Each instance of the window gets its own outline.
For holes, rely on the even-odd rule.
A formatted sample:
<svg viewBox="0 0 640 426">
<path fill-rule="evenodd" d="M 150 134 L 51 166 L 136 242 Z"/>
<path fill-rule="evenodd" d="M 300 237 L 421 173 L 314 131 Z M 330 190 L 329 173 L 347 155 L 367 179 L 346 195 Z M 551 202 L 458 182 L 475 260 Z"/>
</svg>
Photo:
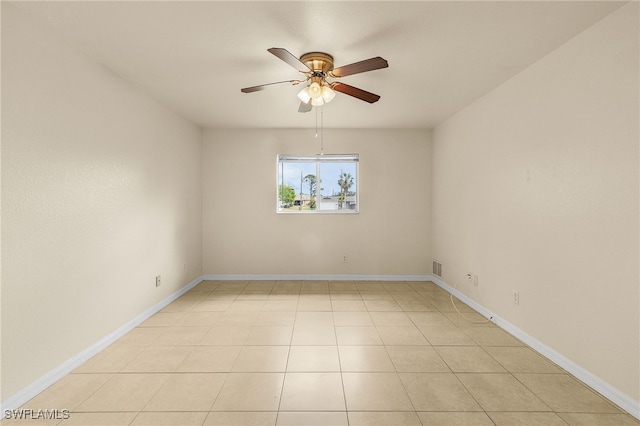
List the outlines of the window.
<svg viewBox="0 0 640 426">
<path fill-rule="evenodd" d="M 277 213 L 358 213 L 358 166 L 359 158 L 358 154 L 290 155 L 280 154 L 277 159 Z"/>
</svg>

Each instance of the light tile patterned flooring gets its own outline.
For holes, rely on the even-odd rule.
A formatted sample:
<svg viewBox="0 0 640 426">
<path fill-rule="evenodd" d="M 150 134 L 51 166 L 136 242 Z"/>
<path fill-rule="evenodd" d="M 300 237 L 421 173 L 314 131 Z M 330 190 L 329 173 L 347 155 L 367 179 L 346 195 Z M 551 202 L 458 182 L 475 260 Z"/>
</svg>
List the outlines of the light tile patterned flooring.
<svg viewBox="0 0 640 426">
<path fill-rule="evenodd" d="M 70 425 L 299 425 L 555 425 L 640 425 L 611 403 L 491 323 L 474 324 L 455 312 L 448 293 L 429 282 L 293 281 L 204 281 L 90 360 L 26 404 L 23 408 L 55 408 L 71 410 L 70 419 L 38 423 Z M 476 322 L 485 319 L 458 301 L 459 310 Z M 26 420 L 1 422 L 4 424 L 29 424 Z"/>
</svg>

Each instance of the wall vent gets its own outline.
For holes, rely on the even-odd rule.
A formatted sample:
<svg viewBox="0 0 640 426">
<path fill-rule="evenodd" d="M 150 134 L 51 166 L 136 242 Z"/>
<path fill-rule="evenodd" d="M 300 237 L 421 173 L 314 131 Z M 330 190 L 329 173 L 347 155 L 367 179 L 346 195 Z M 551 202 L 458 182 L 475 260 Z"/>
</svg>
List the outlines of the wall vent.
<svg viewBox="0 0 640 426">
<path fill-rule="evenodd" d="M 439 261 L 435 260 L 433 260 L 432 267 L 433 271 L 432 271 L 434 275 L 439 276 L 437 277 L 442 277 L 442 265 Z"/>
</svg>

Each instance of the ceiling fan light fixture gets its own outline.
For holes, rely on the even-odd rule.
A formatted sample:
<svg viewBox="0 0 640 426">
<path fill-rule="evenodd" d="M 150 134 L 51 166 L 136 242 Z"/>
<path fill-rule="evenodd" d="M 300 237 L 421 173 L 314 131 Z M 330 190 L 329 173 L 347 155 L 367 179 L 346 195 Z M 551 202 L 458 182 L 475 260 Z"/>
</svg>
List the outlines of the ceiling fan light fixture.
<svg viewBox="0 0 640 426">
<path fill-rule="evenodd" d="M 333 91 L 329 85 L 324 85 L 322 88 L 322 99 L 323 99 L 325 103 L 329 103 L 334 98 L 336 94 L 334 90 Z"/>
<path fill-rule="evenodd" d="M 308 87 L 304 87 L 297 95 L 300 100 L 304 103 L 309 103 L 310 99 L 311 101 L 311 97 L 309 94 Z"/>
<path fill-rule="evenodd" d="M 308 90 L 309 96 L 313 99 L 321 98 L 322 96 L 322 88 L 318 82 L 314 81 L 309 85 Z"/>
<path fill-rule="evenodd" d="M 311 100 L 311 104 L 314 106 L 321 106 L 325 103 L 321 95 L 320 97 L 316 98 L 312 98 Z"/>
</svg>

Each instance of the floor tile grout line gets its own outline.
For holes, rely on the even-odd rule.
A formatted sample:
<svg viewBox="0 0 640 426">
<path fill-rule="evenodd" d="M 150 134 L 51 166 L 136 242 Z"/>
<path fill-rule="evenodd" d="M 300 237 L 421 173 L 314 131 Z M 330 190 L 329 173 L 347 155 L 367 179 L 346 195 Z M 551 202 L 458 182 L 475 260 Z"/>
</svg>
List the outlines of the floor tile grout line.
<svg viewBox="0 0 640 426">
<path fill-rule="evenodd" d="M 284 367 L 285 371 L 283 374 L 283 379 L 280 391 L 280 395 L 278 403 L 278 408 L 276 414 L 275 424 L 277 425 L 284 393 L 285 385 L 287 380 L 287 376 L 289 364 L 289 361 L 291 353 L 291 345 L 292 347 L 295 331 L 295 327 L 298 314 L 298 308 L 300 301 L 298 296 L 296 303 L 296 307 L 293 324 L 287 355 L 287 359 Z"/>
<path fill-rule="evenodd" d="M 462 381 L 455 372 L 452 372 L 454 376 L 458 382 L 465 390 L 476 403 L 482 410 L 483 413 L 495 424 L 493 420 L 489 415 L 487 411 L 477 398 L 468 388 Z"/>
<path fill-rule="evenodd" d="M 545 406 L 550 410 L 550 412 L 556 413 L 556 411 L 551 407 L 533 390 L 519 379 L 513 373 L 509 372 L 510 376 L 519 383 L 532 394 Z"/>
<path fill-rule="evenodd" d="M 390 359 L 394 369 L 394 372 L 396 376 L 401 384 L 408 399 L 411 404 L 413 411 L 416 415 L 420 421 L 422 424 L 422 422 L 417 415 L 417 409 L 411 396 L 400 374 L 402 373 L 398 372 L 397 368 L 390 355 L 386 346 L 386 344 L 384 347 L 388 357 Z"/>
<path fill-rule="evenodd" d="M 336 350 L 338 358 L 338 363 L 340 374 L 341 383 L 344 403 L 347 420 L 347 425 L 351 424 L 350 423 L 349 414 L 349 407 L 347 403 L 347 394 L 346 389 L 344 383 L 344 374 L 341 357 L 336 336 Z"/>
<path fill-rule="evenodd" d="M 223 373 L 225 377 L 220 386 L 216 395 L 213 399 L 209 408 L 210 413 L 212 411 L 230 376 L 232 370 L 239 357 L 241 350 L 239 350 L 228 372 Z M 204 418 L 203 424 L 206 422 L 208 415 Z M 205 336 L 203 336 L 200 341 L 201 343 Z M 228 312 L 228 307 L 224 312 Z M 212 326 L 209 331 L 214 327 Z M 216 290 L 214 289 L 212 292 Z M 241 346 L 244 347 L 244 345 Z"/>
</svg>

